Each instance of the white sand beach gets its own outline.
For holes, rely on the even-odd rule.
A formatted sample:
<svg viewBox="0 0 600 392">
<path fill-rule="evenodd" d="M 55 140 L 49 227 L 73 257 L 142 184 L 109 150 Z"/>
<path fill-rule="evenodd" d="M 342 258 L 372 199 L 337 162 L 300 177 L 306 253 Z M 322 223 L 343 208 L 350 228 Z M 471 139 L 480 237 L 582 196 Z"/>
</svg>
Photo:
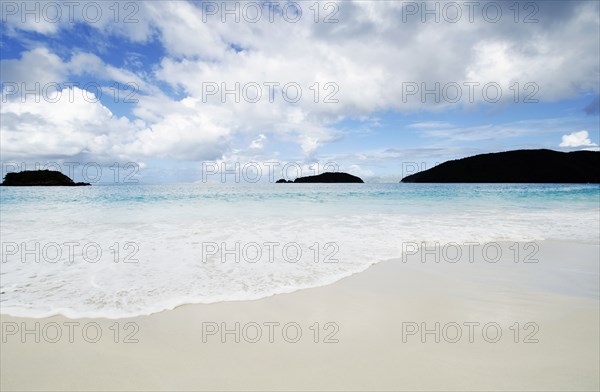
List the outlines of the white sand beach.
<svg viewBox="0 0 600 392">
<path fill-rule="evenodd" d="M 474 263 L 458 264 L 389 260 L 328 286 L 268 297 L 260 300 L 184 306 L 148 316 L 125 319 L 69 319 L 59 316 L 36 320 L 2 316 L 1 390 L 428 390 L 599 390 L 599 354 L 598 245 L 541 241 L 537 264 L 514 263 L 508 243 L 503 243 L 503 258 L 493 265 L 476 257 Z M 94 344 L 98 325 L 103 335 Z M 430 331 L 423 335 L 422 326 Z M 69 343 L 69 327 L 73 333 Z"/>
</svg>

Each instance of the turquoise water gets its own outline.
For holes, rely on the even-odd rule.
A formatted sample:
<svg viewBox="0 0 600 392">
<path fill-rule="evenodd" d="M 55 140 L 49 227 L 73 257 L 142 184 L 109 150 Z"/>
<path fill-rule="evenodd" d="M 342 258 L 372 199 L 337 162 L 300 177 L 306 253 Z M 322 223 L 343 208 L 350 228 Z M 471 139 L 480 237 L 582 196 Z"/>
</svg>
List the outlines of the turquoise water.
<svg viewBox="0 0 600 392">
<path fill-rule="evenodd" d="M 418 206 L 437 207 L 443 210 L 453 203 L 475 206 L 529 208 L 551 208 L 565 207 L 567 202 L 574 208 L 591 208 L 598 207 L 600 191 L 599 185 L 515 184 L 279 184 L 257 185 L 237 184 L 233 185 L 195 184 L 177 184 L 173 185 L 130 185 L 65 188 L 42 187 L 34 188 L 8 187 L 0 188 L 0 200 L 2 205 L 23 206 L 41 203 L 51 203 L 56 205 L 75 204 L 79 205 L 108 206 L 115 204 L 162 203 L 229 203 L 234 206 L 256 203 L 282 203 L 295 202 L 313 204 L 321 203 L 328 204 L 371 202 L 362 205 L 362 209 L 369 211 L 384 207 L 408 213 Z"/>
<path fill-rule="evenodd" d="M 598 244 L 600 240 L 600 189 L 598 185 L 510 184 L 276 184 L 248 185 L 183 184 L 179 185 L 132 185 L 64 188 L 50 187 L 20 188 L 0 187 L 0 211 L 2 243 L 1 300 L 3 313 L 25 316 L 44 316 L 59 313 L 72 317 L 92 316 L 123 317 L 151 313 L 172 308 L 180 304 L 252 299 L 328 284 L 363 270 L 380 261 L 402 257 L 406 244 L 468 242 L 561 240 Z M 282 249 L 291 249 L 292 257 L 283 254 Z"/>
</svg>

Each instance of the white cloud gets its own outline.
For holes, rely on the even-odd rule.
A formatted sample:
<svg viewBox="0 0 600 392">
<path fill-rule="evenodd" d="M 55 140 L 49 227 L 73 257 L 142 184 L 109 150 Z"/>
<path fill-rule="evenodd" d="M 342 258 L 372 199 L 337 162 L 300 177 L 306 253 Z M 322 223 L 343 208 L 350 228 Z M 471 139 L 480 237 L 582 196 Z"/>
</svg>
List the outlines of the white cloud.
<svg viewBox="0 0 600 392">
<path fill-rule="evenodd" d="M 118 147 L 134 138 L 137 126 L 124 117 L 116 117 L 100 103 L 90 101 L 85 91 L 75 87 L 55 92 L 39 102 L 32 100 L 11 100 L 3 104 L 0 113 L 2 120 L 0 136 L 3 159 L 25 158 L 34 156 L 41 157 L 65 157 L 86 154 L 99 158 L 122 157 L 123 151 Z"/>
<path fill-rule="evenodd" d="M 427 122 L 422 122 L 414 123 L 409 125 L 410 128 L 419 129 L 429 129 L 434 128 L 441 129 L 439 128 L 445 129 L 454 127 L 451 123 L 440 121 L 431 121 Z"/>
<path fill-rule="evenodd" d="M 22 87 L 22 83 L 25 83 L 25 88 L 29 90 L 34 88 L 35 83 L 39 83 L 41 87 L 48 83 L 56 83 L 64 80 L 67 74 L 67 71 L 61 58 L 44 47 L 37 47 L 27 51 L 23 52 L 20 59 L 9 59 L 0 61 L 0 68 L 3 82 L 17 83 L 20 90 Z"/>
<path fill-rule="evenodd" d="M 559 146 L 562 147 L 594 147 L 598 145 L 592 142 L 589 137 L 589 134 L 587 130 L 583 130 L 567 134 L 562 136 L 562 141 Z"/>
<path fill-rule="evenodd" d="M 6 35 L 14 37 L 19 37 L 21 31 L 33 32 L 51 37 L 63 30 L 70 30 L 77 24 L 83 23 L 102 34 L 116 34 L 133 42 L 145 42 L 153 35 L 153 19 L 145 1 L 130 1 L 117 4 L 103 1 L 92 1 L 88 0 L 73 2 L 63 2 L 51 0 L 40 0 L 33 2 L 5 2 L 2 7 L 2 23 L 6 25 Z"/>
<path fill-rule="evenodd" d="M 447 142 L 464 142 L 468 143 L 480 141 L 497 141 L 527 137 L 530 140 L 546 134 L 559 135 L 567 128 L 577 126 L 580 120 L 575 117 L 564 117 L 562 118 L 551 118 L 528 120 L 522 120 L 503 123 L 496 123 L 480 124 L 468 126 L 462 125 L 458 125 L 445 122 L 424 122 L 411 124 L 407 127 L 417 129 L 421 135 Z M 551 148 L 551 144 L 546 144 L 545 148 Z"/>
<path fill-rule="evenodd" d="M 80 102 L 73 106 L 23 105 L 13 102 L 3 108 L 3 144 L 2 149 L 22 154 L 71 154 L 84 151 L 105 155 L 114 154 L 196 160 L 224 156 L 234 146 L 251 150 L 261 149 L 266 139 L 295 143 L 305 157 L 314 157 L 321 147 L 343 137 L 343 131 L 335 129 L 340 120 L 367 118 L 389 110 L 403 112 L 433 110 L 466 105 L 467 89 L 463 88 L 463 103 L 434 102 L 430 94 L 423 103 L 420 94 L 405 103 L 403 99 L 403 83 L 427 84 L 472 81 L 482 84 L 492 81 L 501 84 L 504 103 L 515 99 L 511 87 L 516 80 L 520 83 L 520 100 L 526 95 L 525 83 L 534 82 L 541 87 L 535 98 L 551 100 L 574 97 L 583 92 L 598 92 L 598 38 L 593 32 L 598 31 L 598 2 L 586 2 L 564 5 L 554 14 L 540 15 L 538 24 L 514 23 L 510 13 L 497 24 L 487 23 L 479 16 L 473 24 L 465 18 L 458 23 L 420 23 L 418 16 L 403 24 L 402 2 L 336 2 L 338 23 L 314 23 L 312 11 L 303 6 L 304 16 L 298 23 L 286 23 L 279 16 L 273 24 L 264 18 L 257 23 L 222 23 L 220 14 L 203 21 L 200 2 L 138 2 L 137 23 L 114 23 L 109 3 L 102 5 L 105 18 L 91 25 L 97 33 L 124 36 L 125 56 L 128 41 L 138 42 L 155 39 L 162 44 L 166 54 L 159 63 L 148 65 L 149 76 L 109 65 L 98 54 L 75 52 L 63 60 L 47 48 L 37 47 L 23 53 L 20 59 L 2 61 L 3 81 L 65 81 L 72 75 L 139 84 L 144 93 L 132 110 L 133 120 L 115 118 L 105 106 Z M 281 89 L 276 89 L 274 102 L 269 102 L 264 89 L 262 101 L 258 103 L 223 101 L 219 95 L 204 103 L 202 99 L 202 86 L 205 82 L 226 83 L 230 89 L 235 83 L 294 82 L 301 86 L 303 95 L 300 102 L 291 104 L 282 99 Z M 527 125 L 458 127 L 444 122 L 421 122 L 409 126 L 431 136 L 465 142 L 517 136 L 527 133 Z M 70 29 L 69 23 L 35 27 L 50 40 L 57 29 Z M 11 32 L 32 29 L 13 18 L 7 22 Z M 165 84 L 185 97 L 176 99 L 165 95 Z M 40 141 L 46 130 L 52 130 L 51 142 L 44 146 Z M 322 102 L 334 90 L 337 103 Z M 319 102 L 315 103 L 315 82 L 319 83 Z M 477 104 L 484 101 L 479 89 L 474 97 Z M 324 88 L 331 81 L 337 90 Z"/>
<path fill-rule="evenodd" d="M 91 101 L 85 91 L 75 87 L 60 91 L 60 99 L 55 99 L 58 95 L 51 95 L 39 102 L 12 100 L 2 105 L 0 112 L 2 117 L 0 146 L 3 159 L 20 159 L 34 156 L 41 157 L 58 157 L 81 156 L 94 160 L 109 161 L 114 158 L 121 161 L 138 160 L 144 158 L 170 158 L 184 160 L 207 160 L 220 158 L 226 149 L 229 135 L 229 128 L 214 123 L 209 115 L 183 103 L 171 103 L 174 109 L 149 124 L 142 120 L 131 121 L 125 117 L 118 117 L 98 101 Z"/>
<path fill-rule="evenodd" d="M 361 178 L 364 180 L 366 177 L 370 177 L 374 176 L 374 175 L 373 171 L 368 169 L 362 168 L 358 165 L 354 164 L 348 167 L 348 172 Z"/>
<path fill-rule="evenodd" d="M 267 138 L 264 134 L 260 134 L 256 139 L 251 142 L 249 148 L 252 149 L 261 149 L 264 147 L 264 143 L 267 139 Z"/>
<path fill-rule="evenodd" d="M 115 67 L 104 63 L 100 57 L 90 53 L 76 53 L 71 58 L 69 62 L 65 64 L 65 66 L 71 74 L 76 75 L 86 74 L 94 76 L 103 80 L 108 80 L 118 82 L 122 84 L 132 83 L 142 89 L 147 89 L 146 83 L 138 76 L 133 72 Z"/>
<path fill-rule="evenodd" d="M 160 32 L 160 38 L 165 49 L 174 56 L 199 56 L 210 59 L 221 59 L 229 46 L 222 39 L 218 31 L 202 21 L 202 15 L 199 8 L 190 3 L 178 1 L 174 2 L 166 2 L 146 2 L 145 6 L 147 15 Z"/>
<path fill-rule="evenodd" d="M 182 109 L 177 112 L 167 114 L 164 118 L 145 129 L 136 133 L 136 138 L 134 142 L 123 146 L 128 155 L 135 156 L 169 158 L 184 160 L 213 160 L 219 158 L 225 150 L 229 134 L 229 129 L 213 122 L 209 114 Z"/>
</svg>

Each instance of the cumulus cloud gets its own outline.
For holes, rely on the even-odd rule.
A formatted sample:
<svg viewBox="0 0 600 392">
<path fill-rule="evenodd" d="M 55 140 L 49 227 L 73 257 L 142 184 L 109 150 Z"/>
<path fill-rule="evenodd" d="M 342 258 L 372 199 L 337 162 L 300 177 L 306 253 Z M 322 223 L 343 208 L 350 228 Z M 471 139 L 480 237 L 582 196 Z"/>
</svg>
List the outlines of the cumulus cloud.
<svg viewBox="0 0 600 392">
<path fill-rule="evenodd" d="M 11 100 L 3 104 L 0 110 L 2 118 L 2 126 L 0 134 L 3 160 L 33 157 L 67 157 L 88 154 L 97 158 L 123 157 L 123 152 L 119 147 L 133 139 L 137 129 L 136 124 L 123 117 L 114 116 L 112 112 L 99 102 L 90 102 L 86 91 L 73 87 L 54 92 L 38 102 L 31 100 Z"/>
<path fill-rule="evenodd" d="M 24 50 L 19 59 L 1 60 L 3 81 L 64 81 L 73 76 L 136 83 L 143 92 L 128 118 L 115 116 L 103 104 L 82 102 L 68 106 L 10 102 L 2 107 L 2 150 L 15 154 L 89 154 L 172 158 L 187 160 L 212 159 L 226 155 L 242 139 L 247 150 L 260 150 L 268 139 L 295 143 L 305 158 L 313 157 L 323 146 L 345 137 L 338 125 L 342 120 L 368 118 L 380 112 L 436 111 L 487 102 L 480 87 L 476 89 L 471 103 L 464 82 L 497 83 L 503 91 L 502 102 L 513 102 L 515 82 L 520 102 L 535 90 L 535 99 L 550 101 L 575 97 L 582 93 L 599 95 L 599 52 L 597 35 L 599 6 L 597 2 L 541 2 L 538 24 L 515 23 L 508 8 L 500 23 L 488 23 L 481 16 L 483 2 L 473 23 L 465 16 L 457 23 L 422 23 L 419 14 L 406 20 L 402 2 L 335 1 L 336 23 L 314 23 L 312 10 L 303 6 L 303 18 L 292 24 L 276 15 L 274 23 L 263 17 L 258 23 L 222 23 L 222 14 L 206 15 L 202 2 L 143 2 L 132 3 L 137 23 L 115 23 L 110 5 L 102 3 L 104 19 L 90 25 L 96 33 L 124 37 L 126 42 L 153 42 L 161 44 L 165 56 L 141 72 L 139 63 L 127 69 L 108 64 L 99 54 L 74 51 L 65 58 L 41 46 Z M 526 126 L 500 130 L 495 126 L 461 128 L 442 122 L 424 122 L 411 126 L 427 135 L 461 141 L 480 140 L 526 132 Z M 7 20 L 8 33 L 33 30 L 52 39 L 58 30 L 73 27 L 67 22 L 35 26 L 19 23 L 18 15 Z M 438 84 L 458 83 L 462 88 L 462 100 L 455 104 L 431 94 L 422 95 L 422 87 L 433 88 Z M 301 87 L 302 95 L 298 102 L 290 102 L 283 98 L 285 84 L 292 82 Z M 243 87 L 251 83 L 262 86 L 260 102 L 249 102 L 243 95 Z M 243 86 L 238 99 L 222 94 L 223 87 L 234 90 L 237 82 Z M 221 91 L 206 98 L 206 83 L 215 83 Z M 421 90 L 407 97 L 407 82 Z M 45 146 L 41 139 L 51 129 L 50 141 Z M 586 133 L 582 146 L 594 147 Z M 572 144 L 572 134 L 563 136 L 563 143 Z M 271 92 L 264 83 L 279 83 Z"/>
<path fill-rule="evenodd" d="M 562 142 L 558 145 L 561 147 L 595 147 L 598 145 L 592 142 L 589 137 L 589 134 L 587 130 L 583 130 L 574 132 L 562 136 Z"/>
<path fill-rule="evenodd" d="M 197 111 L 183 103 L 174 104 L 175 110 L 169 112 L 151 124 L 138 120 L 132 121 L 123 116 L 116 116 L 98 100 L 89 100 L 89 93 L 81 89 L 74 87 L 55 92 L 39 102 L 12 100 L 2 105 L 0 112 L 2 119 L 2 126 L 0 134 L 3 160 L 22 159 L 33 157 L 52 158 L 80 157 L 84 159 L 109 162 L 113 159 L 123 161 L 138 160 L 146 158 L 168 158 L 194 161 L 219 159 L 227 148 L 229 129 L 214 123 L 208 114 Z"/>
</svg>

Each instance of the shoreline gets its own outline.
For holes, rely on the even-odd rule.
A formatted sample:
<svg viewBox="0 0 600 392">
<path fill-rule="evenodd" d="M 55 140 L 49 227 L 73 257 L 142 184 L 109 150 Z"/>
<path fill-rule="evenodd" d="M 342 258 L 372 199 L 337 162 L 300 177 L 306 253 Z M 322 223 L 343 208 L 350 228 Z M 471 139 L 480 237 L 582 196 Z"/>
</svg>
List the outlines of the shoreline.
<svg viewBox="0 0 600 392">
<path fill-rule="evenodd" d="M 570 242 L 540 241 L 539 264 L 514 264 L 508 251 L 497 264 L 451 264 L 415 263 L 387 260 L 329 285 L 253 300 L 184 305 L 147 316 L 118 319 L 94 318 L 69 319 L 61 315 L 44 318 L 22 318 L 2 315 L 2 345 L 0 367 L 2 374 L 1 390 L 165 390 L 169 389 L 186 390 L 368 390 L 488 390 L 492 384 L 496 390 L 597 390 L 599 386 L 599 354 L 598 245 Z M 94 343 L 98 330 L 102 336 Z M 498 329 L 502 335 L 495 341 Z"/>
<path fill-rule="evenodd" d="M 356 275 L 360 274 L 381 263 L 401 263 L 404 257 L 410 260 L 409 265 L 404 265 L 408 270 L 412 269 L 422 253 L 422 247 L 429 249 L 438 246 L 437 256 L 442 259 L 442 246 L 455 244 L 454 242 L 424 241 L 417 248 L 407 247 L 408 256 L 403 253 L 401 257 L 396 257 L 372 262 L 359 271 L 351 272 L 344 276 L 334 278 L 327 282 L 321 282 L 314 286 L 293 288 L 288 291 L 277 292 L 254 298 L 217 300 L 209 302 L 182 302 L 167 308 L 149 313 L 120 316 L 104 316 L 90 315 L 72 316 L 59 312 L 42 315 L 22 315 L 7 313 L 0 313 L 0 317 L 5 317 L 29 319 L 45 319 L 55 317 L 60 317 L 71 320 L 88 319 L 118 320 L 152 316 L 177 309 L 186 306 L 203 306 L 224 303 L 245 303 L 251 301 L 258 301 L 275 296 L 292 294 L 297 292 L 330 286 Z M 516 249 L 505 249 L 515 245 L 540 244 L 538 243 L 579 245 L 586 247 L 600 245 L 588 240 L 581 240 L 571 239 L 567 240 L 546 239 L 542 240 L 529 240 L 513 241 L 503 240 L 473 243 L 475 248 L 479 248 L 488 244 L 500 245 L 503 249 L 503 253 L 514 253 Z M 452 264 L 459 265 L 469 263 L 470 254 L 465 257 L 465 247 L 465 243 L 457 243 L 464 252 L 458 262 L 453 263 L 441 261 L 441 266 Z M 480 258 L 472 261 L 482 264 L 490 263 L 490 261 Z M 433 264 L 430 254 L 424 256 L 428 264 Z M 537 250 L 529 253 L 535 254 Z M 416 244 L 410 241 L 410 245 Z M 525 255 L 520 258 L 529 257 Z"/>
</svg>

